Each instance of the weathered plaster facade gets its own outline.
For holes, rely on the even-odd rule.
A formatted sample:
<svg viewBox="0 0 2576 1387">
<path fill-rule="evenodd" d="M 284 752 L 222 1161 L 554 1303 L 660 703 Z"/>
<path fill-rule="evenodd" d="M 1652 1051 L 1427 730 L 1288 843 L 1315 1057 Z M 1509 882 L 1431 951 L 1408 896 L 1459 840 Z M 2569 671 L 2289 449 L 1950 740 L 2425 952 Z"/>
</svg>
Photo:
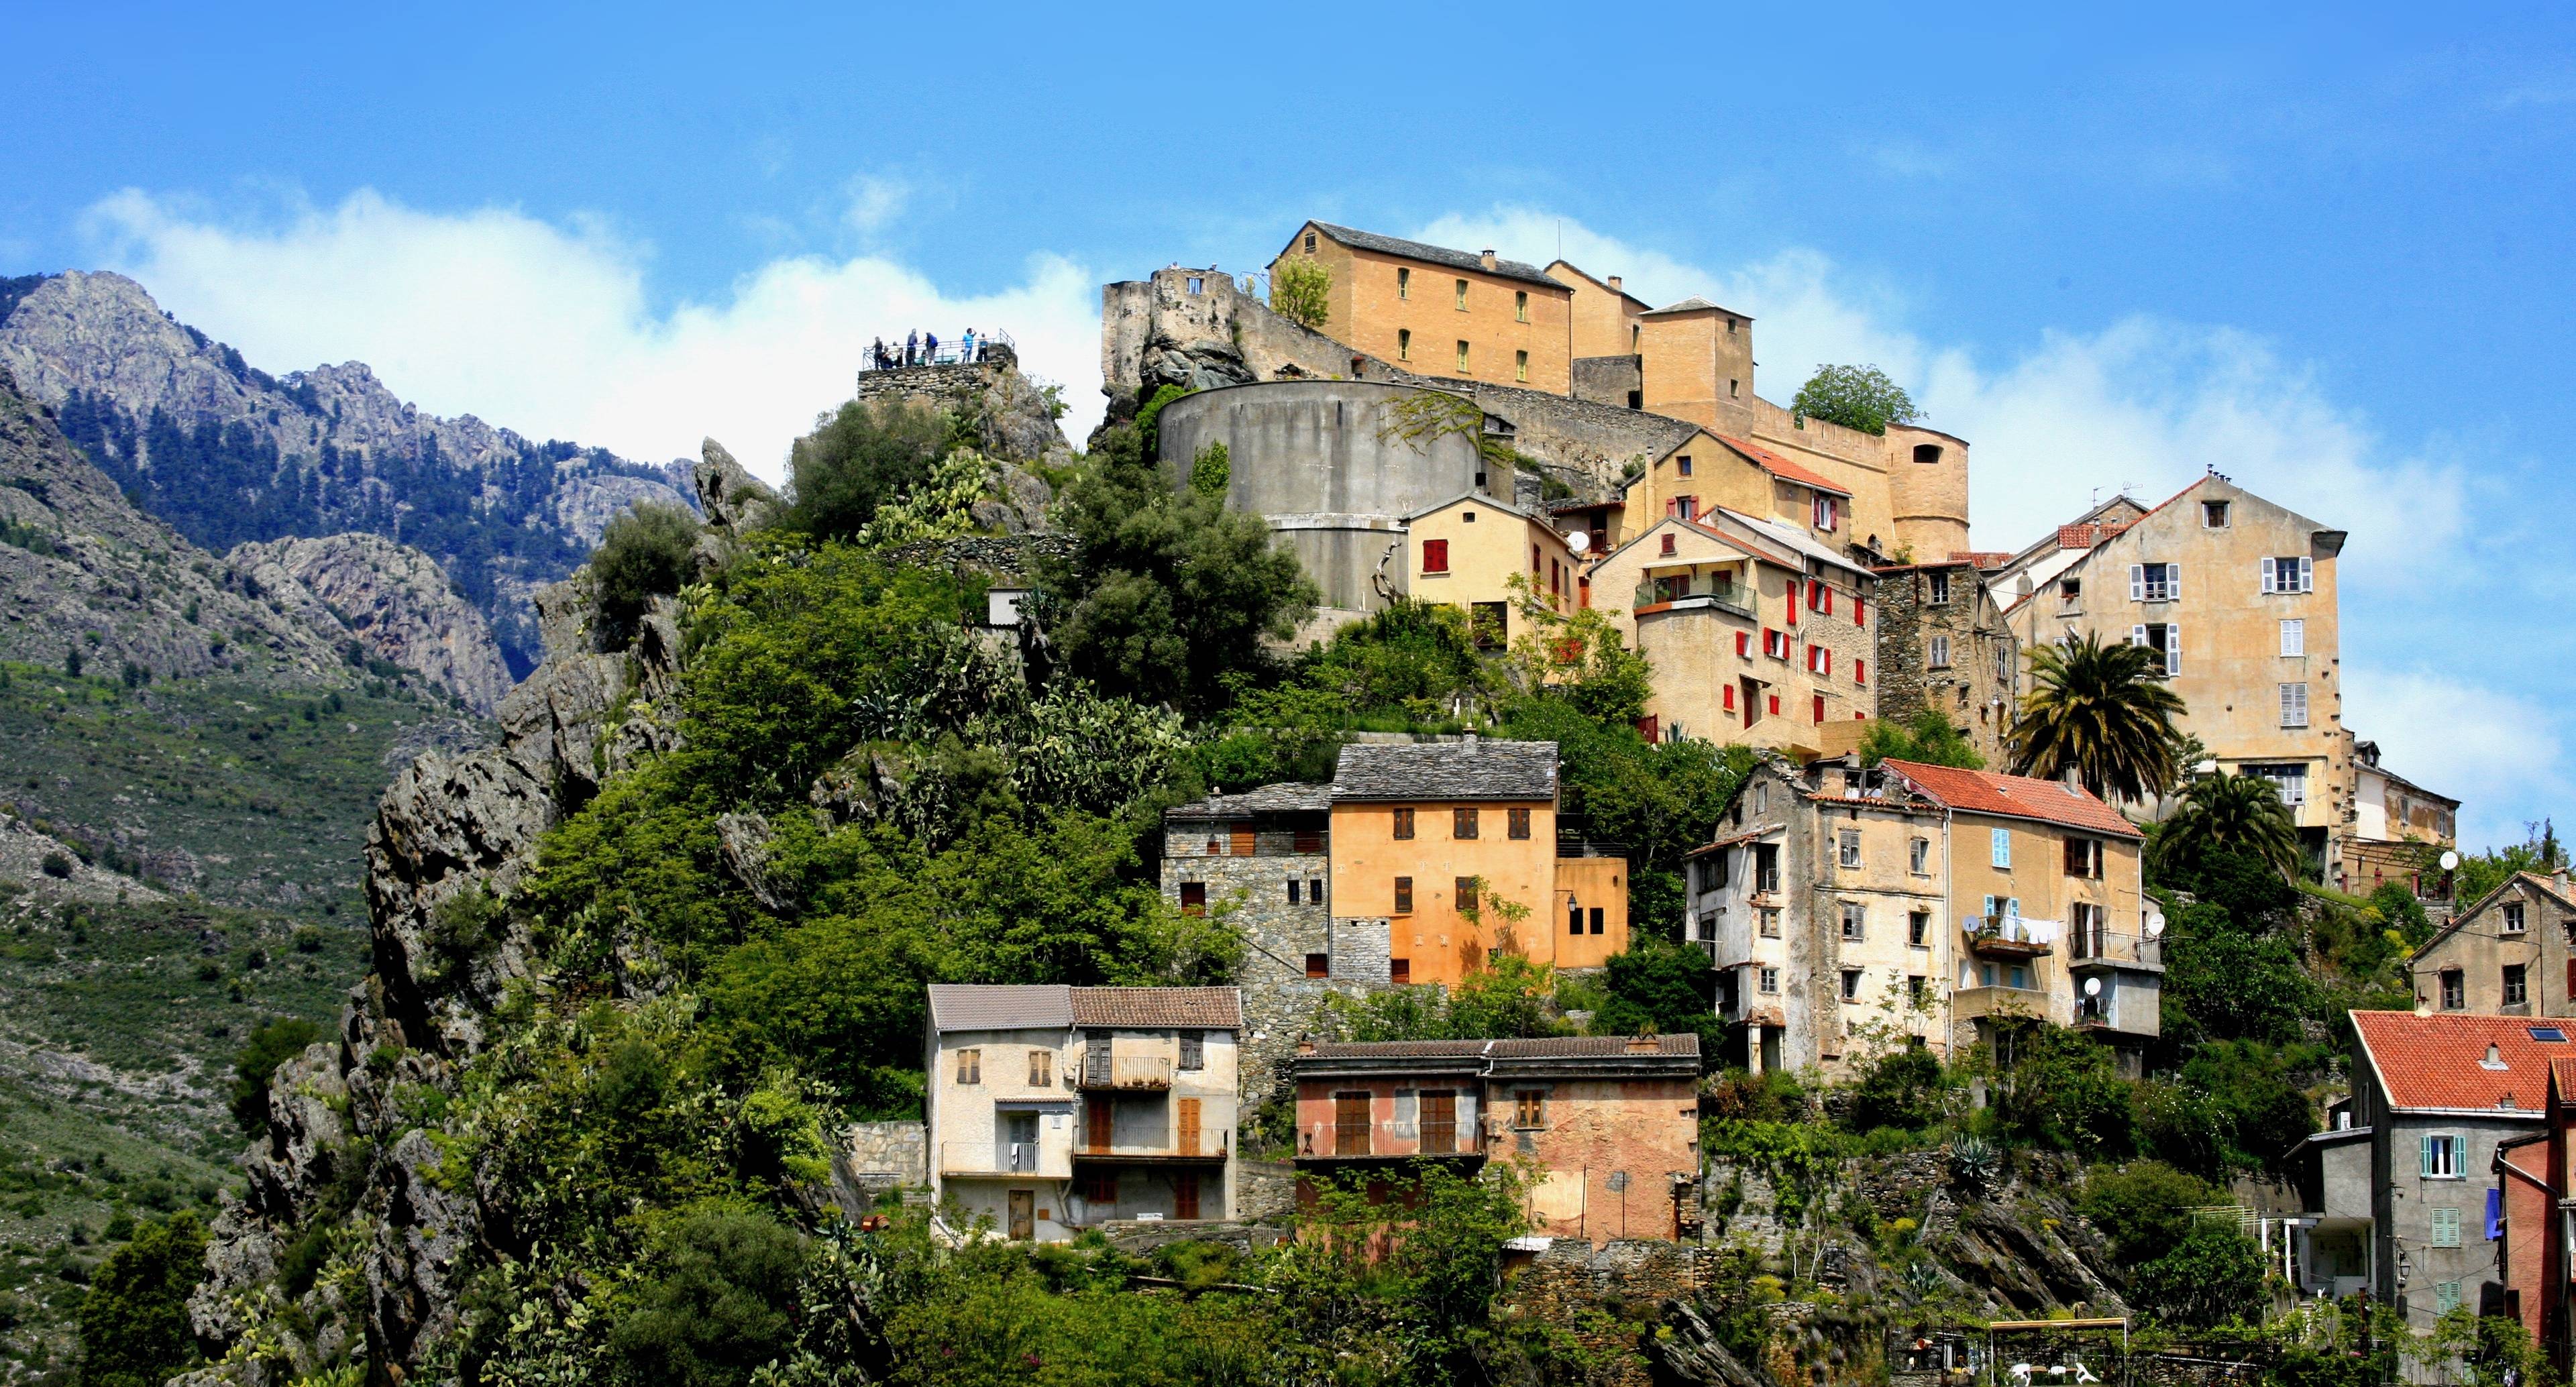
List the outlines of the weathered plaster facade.
<svg viewBox="0 0 2576 1387">
<path fill-rule="evenodd" d="M 2568 875 L 2562 872 L 2552 876 L 2521 872 L 2457 914 L 2407 962 L 2419 1010 L 2491 1015 L 2576 1017 L 2576 894 L 2571 894 Z"/>
</svg>

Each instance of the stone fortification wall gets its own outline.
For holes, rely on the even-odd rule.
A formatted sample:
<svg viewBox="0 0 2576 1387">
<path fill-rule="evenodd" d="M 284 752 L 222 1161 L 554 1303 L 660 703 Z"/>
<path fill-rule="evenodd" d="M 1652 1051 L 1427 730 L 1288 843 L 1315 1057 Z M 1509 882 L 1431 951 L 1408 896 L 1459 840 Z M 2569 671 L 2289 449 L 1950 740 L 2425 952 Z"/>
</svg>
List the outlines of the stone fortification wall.
<svg viewBox="0 0 2576 1387">
<path fill-rule="evenodd" d="M 1578 357 L 1571 364 L 1571 392 L 1577 399 L 1625 409 L 1632 394 L 1643 389 L 1642 358 L 1635 354 L 1601 357 Z"/>
</svg>

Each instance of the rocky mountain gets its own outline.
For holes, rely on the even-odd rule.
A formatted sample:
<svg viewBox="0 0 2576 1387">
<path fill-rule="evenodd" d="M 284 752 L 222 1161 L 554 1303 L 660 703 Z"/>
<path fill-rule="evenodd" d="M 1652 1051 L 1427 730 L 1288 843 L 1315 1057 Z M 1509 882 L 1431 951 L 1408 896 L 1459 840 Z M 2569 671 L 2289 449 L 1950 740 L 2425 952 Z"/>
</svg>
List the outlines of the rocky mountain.
<svg viewBox="0 0 2576 1387">
<path fill-rule="evenodd" d="M 207 549 L 355 531 L 377 534 L 427 552 L 490 626 L 512 678 L 523 676 L 540 658 L 532 593 L 576 567 L 614 514 L 642 499 L 687 505 L 684 472 L 630 462 L 564 441 L 537 442 L 474 418 L 429 416 L 399 398 L 362 363 L 326 365 L 276 378 L 163 311 L 139 283 L 112 273 L 68 273 L 0 281 L 0 360 L 28 395 L 57 411 L 65 434 L 137 504 Z"/>
<path fill-rule="evenodd" d="M 354 533 L 318 538 L 285 539 L 237 546 L 225 559 L 230 570 L 261 595 L 283 602 L 317 629 L 345 628 L 361 641 L 371 655 L 420 674 L 433 685 L 453 693 L 478 715 L 490 716 L 514 682 L 484 616 L 451 587 L 444 572 L 425 553 L 372 534 Z"/>
</svg>

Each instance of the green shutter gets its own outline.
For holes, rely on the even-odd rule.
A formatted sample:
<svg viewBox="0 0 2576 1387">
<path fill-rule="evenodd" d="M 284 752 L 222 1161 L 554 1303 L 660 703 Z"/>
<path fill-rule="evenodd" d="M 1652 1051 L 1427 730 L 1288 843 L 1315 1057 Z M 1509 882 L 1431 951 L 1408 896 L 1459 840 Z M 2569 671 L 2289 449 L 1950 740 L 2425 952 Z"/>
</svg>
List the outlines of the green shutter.
<svg viewBox="0 0 2576 1387">
<path fill-rule="evenodd" d="M 2419 1137 L 2419 1148 L 2421 1163 L 2420 1174 L 2425 1177 L 2431 1177 L 2435 1175 L 2434 1135 L 2422 1133 Z"/>
</svg>

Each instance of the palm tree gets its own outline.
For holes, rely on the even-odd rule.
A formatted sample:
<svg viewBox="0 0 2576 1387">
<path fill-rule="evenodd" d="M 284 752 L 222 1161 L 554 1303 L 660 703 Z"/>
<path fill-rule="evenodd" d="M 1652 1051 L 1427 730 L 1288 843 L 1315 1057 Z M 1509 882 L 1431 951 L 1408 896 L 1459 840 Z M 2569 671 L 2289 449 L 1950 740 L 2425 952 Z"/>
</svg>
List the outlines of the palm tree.
<svg viewBox="0 0 2576 1387">
<path fill-rule="evenodd" d="M 2290 879 L 2298 875 L 2303 854 L 2294 820 L 2271 782 L 2259 776 L 2221 773 L 2196 780 L 2181 793 L 2179 805 L 2156 835 L 2155 852 L 2159 866 L 2201 863 L 2217 852 L 2231 851 L 2261 858 Z"/>
<path fill-rule="evenodd" d="M 2161 680 L 2161 656 L 2150 647 L 2103 643 L 2089 632 L 2061 644 L 2036 646 L 2031 654 L 2035 688 L 2025 696 L 2012 730 L 2016 773 L 2054 779 L 2072 769 L 2087 789 L 2100 796 L 2136 800 L 2167 786 L 2174 778 L 2175 722 L 2185 705 Z"/>
</svg>

